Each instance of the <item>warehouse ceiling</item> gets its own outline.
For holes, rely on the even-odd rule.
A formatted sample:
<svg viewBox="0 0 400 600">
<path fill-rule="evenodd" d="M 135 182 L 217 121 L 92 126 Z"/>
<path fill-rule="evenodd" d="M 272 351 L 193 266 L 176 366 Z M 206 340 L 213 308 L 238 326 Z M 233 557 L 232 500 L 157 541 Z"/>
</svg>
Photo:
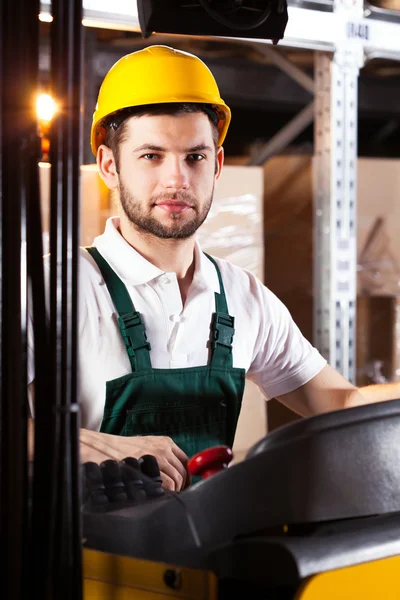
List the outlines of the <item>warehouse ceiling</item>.
<svg viewBox="0 0 400 600">
<path fill-rule="evenodd" d="M 155 35 L 146 40 L 138 33 L 107 29 L 85 28 L 85 140 L 88 140 L 91 118 L 101 80 L 114 62 L 123 55 L 153 43 L 167 44 L 198 55 L 212 70 L 219 84 L 222 96 L 232 109 L 232 124 L 224 146 L 227 156 L 252 155 L 312 100 L 312 95 L 272 63 L 271 59 L 264 56 L 257 45 L 236 40 L 212 40 L 195 36 Z M 360 156 L 400 157 L 400 62 L 375 58 L 369 61 L 361 71 L 359 81 L 359 116 L 358 131 Z M 275 50 L 313 77 L 314 51 L 278 46 Z M 42 83 L 46 87 L 49 77 L 49 24 L 41 23 L 42 48 L 40 60 Z M 313 153 L 313 126 L 309 126 L 286 150 L 286 152 Z M 89 144 L 84 141 L 84 162 L 92 161 Z"/>
</svg>

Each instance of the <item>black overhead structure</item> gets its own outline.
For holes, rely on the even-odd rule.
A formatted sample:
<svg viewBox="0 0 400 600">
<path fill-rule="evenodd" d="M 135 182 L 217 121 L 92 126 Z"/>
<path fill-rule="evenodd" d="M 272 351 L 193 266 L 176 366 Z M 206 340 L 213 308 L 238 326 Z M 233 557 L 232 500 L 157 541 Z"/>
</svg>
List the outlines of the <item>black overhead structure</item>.
<svg viewBox="0 0 400 600">
<path fill-rule="evenodd" d="M 79 169 L 81 161 L 81 128 L 82 0 L 52 0 L 51 91 L 61 109 L 52 127 L 50 159 L 52 166 L 51 183 L 50 274 L 45 284 L 43 257 L 38 164 L 41 157 L 41 146 L 35 111 L 35 96 L 38 90 L 39 38 L 40 1 L 4 0 L 0 5 L 0 111 L 0 343 L 0 507 L 1 539 L 7 551 L 7 560 L 1 562 L 2 590 L 6 597 L 18 600 L 36 595 L 44 599 L 73 600 L 82 598 L 82 566 L 78 433 L 80 412 L 76 400 L 77 348 L 77 291 L 79 236 Z M 35 449 L 28 462 L 27 428 L 29 413 L 27 393 L 28 298 L 33 321 L 33 333 L 35 381 Z M 50 293 L 46 315 L 45 286 Z"/>
</svg>

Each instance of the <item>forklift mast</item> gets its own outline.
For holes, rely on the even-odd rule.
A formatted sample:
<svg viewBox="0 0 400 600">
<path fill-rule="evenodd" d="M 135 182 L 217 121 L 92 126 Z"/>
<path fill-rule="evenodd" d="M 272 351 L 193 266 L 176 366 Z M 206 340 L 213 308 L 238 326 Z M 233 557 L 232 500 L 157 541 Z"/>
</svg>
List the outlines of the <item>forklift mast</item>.
<svg viewBox="0 0 400 600">
<path fill-rule="evenodd" d="M 51 267 L 48 306 L 45 297 L 38 163 L 41 159 L 41 141 L 34 109 L 39 80 L 39 1 L 3 0 L 0 5 L 0 70 L 1 76 L 0 97 L 1 118 L 0 209 L 1 228 L 0 329 L 0 501 L 1 537 L 7 558 L 1 565 L 4 597 L 17 600 L 33 597 L 65 599 L 82 597 L 82 558 L 78 435 L 79 411 L 76 395 L 78 242 L 79 238 L 79 167 L 81 163 L 82 45 L 82 0 L 53 0 L 51 35 L 51 87 L 61 109 L 55 118 L 50 136 L 51 190 Z M 27 311 L 28 299 L 34 323 L 35 416 L 34 425 L 36 443 L 33 456 L 28 457 L 27 430 L 29 414 L 27 392 L 28 330 Z"/>
</svg>

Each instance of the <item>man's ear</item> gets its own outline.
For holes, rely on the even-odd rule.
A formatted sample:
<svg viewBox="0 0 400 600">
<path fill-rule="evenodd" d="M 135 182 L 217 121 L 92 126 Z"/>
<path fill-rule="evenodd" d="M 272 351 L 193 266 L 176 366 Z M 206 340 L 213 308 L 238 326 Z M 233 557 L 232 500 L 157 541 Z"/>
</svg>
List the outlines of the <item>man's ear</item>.
<svg viewBox="0 0 400 600">
<path fill-rule="evenodd" d="M 97 164 L 99 173 L 102 179 L 108 188 L 113 190 L 117 188 L 119 184 L 119 179 L 115 159 L 112 150 L 108 147 L 103 144 L 99 146 L 97 153 Z"/>
<path fill-rule="evenodd" d="M 224 162 L 224 150 L 222 146 L 219 146 L 217 150 L 216 163 L 216 168 L 215 179 L 218 179 L 221 173 Z"/>
</svg>

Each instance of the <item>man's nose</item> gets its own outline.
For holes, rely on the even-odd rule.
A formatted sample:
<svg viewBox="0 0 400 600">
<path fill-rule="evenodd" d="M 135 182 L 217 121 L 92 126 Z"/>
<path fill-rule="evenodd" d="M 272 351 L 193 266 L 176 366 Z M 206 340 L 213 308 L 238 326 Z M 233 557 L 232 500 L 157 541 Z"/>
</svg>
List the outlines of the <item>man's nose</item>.
<svg viewBox="0 0 400 600">
<path fill-rule="evenodd" d="M 188 189 L 189 185 L 188 168 L 186 164 L 181 159 L 173 157 L 166 161 L 165 160 L 162 183 L 164 187 L 169 190 L 177 190 Z"/>
</svg>

